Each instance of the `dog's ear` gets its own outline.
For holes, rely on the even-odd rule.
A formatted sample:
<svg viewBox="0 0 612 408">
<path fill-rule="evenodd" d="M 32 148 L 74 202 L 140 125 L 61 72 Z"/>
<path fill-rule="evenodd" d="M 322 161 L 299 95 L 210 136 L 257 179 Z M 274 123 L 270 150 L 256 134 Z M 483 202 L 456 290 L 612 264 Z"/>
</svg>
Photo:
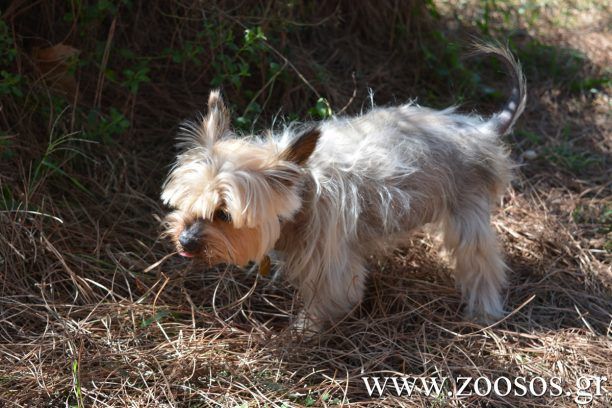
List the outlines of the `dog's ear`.
<svg viewBox="0 0 612 408">
<path fill-rule="evenodd" d="M 282 161 L 276 165 L 264 170 L 265 176 L 273 190 L 281 194 L 285 194 L 300 182 L 303 176 L 294 166 L 289 166 L 287 161 L 301 166 L 305 165 L 315 149 L 320 136 L 320 130 L 315 127 L 310 127 L 298 134 L 284 150 L 280 152 L 279 159 Z"/>
<path fill-rule="evenodd" d="M 290 161 L 299 165 L 304 165 L 314 151 L 320 136 L 320 130 L 314 126 L 300 133 L 281 154 L 281 159 L 283 160 Z"/>
<path fill-rule="evenodd" d="M 188 120 L 181 124 L 177 138 L 185 146 L 189 148 L 200 146 L 211 148 L 214 143 L 228 132 L 230 123 L 229 112 L 224 103 L 218 89 L 210 92 L 208 100 L 208 112 L 206 116 L 201 116 L 195 120 Z"/>
<path fill-rule="evenodd" d="M 219 89 L 215 89 L 210 92 L 208 100 L 208 114 L 204 119 L 202 125 L 204 127 L 203 132 L 207 138 L 209 143 L 213 143 L 224 135 L 229 129 L 230 119 L 229 112 L 224 103 Z"/>
</svg>

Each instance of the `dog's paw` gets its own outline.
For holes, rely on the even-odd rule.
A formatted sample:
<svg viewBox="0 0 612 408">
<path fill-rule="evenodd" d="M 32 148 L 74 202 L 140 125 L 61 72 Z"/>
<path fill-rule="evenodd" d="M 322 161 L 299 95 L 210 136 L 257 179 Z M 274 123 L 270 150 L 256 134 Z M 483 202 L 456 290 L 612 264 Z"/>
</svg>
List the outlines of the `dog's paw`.
<svg viewBox="0 0 612 408">
<path fill-rule="evenodd" d="M 501 320 L 506 316 L 506 312 L 502 309 L 489 310 L 473 309 L 466 307 L 463 314 L 466 319 L 473 322 L 484 326 L 488 326 L 496 323 Z"/>
<path fill-rule="evenodd" d="M 320 334 L 323 328 L 323 324 L 318 320 L 309 315 L 303 310 L 296 318 L 296 319 L 292 324 L 290 328 L 293 333 L 302 338 L 307 339 L 312 338 Z"/>
</svg>

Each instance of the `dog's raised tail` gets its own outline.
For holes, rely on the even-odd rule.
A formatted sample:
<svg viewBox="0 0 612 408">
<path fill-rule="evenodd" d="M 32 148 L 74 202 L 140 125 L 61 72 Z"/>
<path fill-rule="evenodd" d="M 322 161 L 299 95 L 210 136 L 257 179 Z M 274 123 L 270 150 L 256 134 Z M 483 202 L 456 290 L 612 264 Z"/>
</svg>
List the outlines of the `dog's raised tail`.
<svg viewBox="0 0 612 408">
<path fill-rule="evenodd" d="M 509 50 L 508 48 L 500 45 L 480 42 L 475 42 L 475 53 L 480 54 L 492 54 L 499 58 L 506 66 L 512 79 L 512 91 L 510 97 L 501 111 L 493 115 L 487 123 L 501 136 L 510 132 L 516 121 L 520 116 L 524 110 L 526 103 L 526 81 L 519 62 Z"/>
</svg>

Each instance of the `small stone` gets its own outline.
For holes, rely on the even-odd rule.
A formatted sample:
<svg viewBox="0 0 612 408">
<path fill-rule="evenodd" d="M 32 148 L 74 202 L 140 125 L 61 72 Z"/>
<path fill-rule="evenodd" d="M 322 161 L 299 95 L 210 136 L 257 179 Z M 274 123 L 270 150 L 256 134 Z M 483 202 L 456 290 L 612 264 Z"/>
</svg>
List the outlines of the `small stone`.
<svg viewBox="0 0 612 408">
<path fill-rule="evenodd" d="M 539 156 L 538 155 L 535 151 L 530 149 L 531 150 L 526 150 L 522 155 L 525 160 L 530 161 L 535 159 Z"/>
</svg>

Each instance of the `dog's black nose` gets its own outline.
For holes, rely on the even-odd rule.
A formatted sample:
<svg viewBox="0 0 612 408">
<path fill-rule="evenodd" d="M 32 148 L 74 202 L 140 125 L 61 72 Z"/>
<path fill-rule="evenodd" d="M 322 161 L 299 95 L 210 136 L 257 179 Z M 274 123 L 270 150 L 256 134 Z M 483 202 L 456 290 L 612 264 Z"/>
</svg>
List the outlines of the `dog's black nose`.
<svg viewBox="0 0 612 408">
<path fill-rule="evenodd" d="M 201 234 L 202 226 L 200 222 L 196 222 L 183 230 L 179 236 L 179 242 L 185 251 L 190 252 L 196 252 L 200 248 L 201 244 Z"/>
</svg>

